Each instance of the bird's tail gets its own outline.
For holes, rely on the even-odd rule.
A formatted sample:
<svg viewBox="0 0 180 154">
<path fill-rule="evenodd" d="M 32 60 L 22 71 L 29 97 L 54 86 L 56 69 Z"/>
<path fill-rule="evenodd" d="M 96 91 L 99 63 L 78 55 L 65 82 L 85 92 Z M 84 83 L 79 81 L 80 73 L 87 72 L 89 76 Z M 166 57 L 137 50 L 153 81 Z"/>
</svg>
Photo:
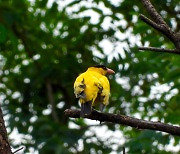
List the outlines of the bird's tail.
<svg viewBox="0 0 180 154">
<path fill-rule="evenodd" d="M 91 113 L 91 107 L 92 109 L 91 105 L 92 107 L 92 102 L 91 101 L 87 101 L 89 102 L 81 103 L 81 111 L 80 116 L 83 117 L 86 115 L 90 115 Z"/>
</svg>

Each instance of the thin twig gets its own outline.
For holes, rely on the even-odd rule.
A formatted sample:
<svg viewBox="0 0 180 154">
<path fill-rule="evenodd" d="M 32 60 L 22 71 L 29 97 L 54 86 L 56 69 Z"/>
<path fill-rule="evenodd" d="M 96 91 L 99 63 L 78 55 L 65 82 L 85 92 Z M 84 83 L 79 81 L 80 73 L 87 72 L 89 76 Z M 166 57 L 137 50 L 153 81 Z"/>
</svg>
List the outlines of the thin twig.
<svg viewBox="0 0 180 154">
<path fill-rule="evenodd" d="M 123 154 L 125 154 L 125 147 L 123 147 Z"/>
<path fill-rule="evenodd" d="M 174 135 L 180 136 L 180 128 L 179 126 L 175 126 L 159 122 L 155 122 L 143 120 L 127 116 L 123 115 L 116 114 L 104 113 L 99 112 L 95 110 L 93 110 L 91 114 L 84 117 L 86 118 L 94 120 L 98 120 L 101 122 L 109 122 L 116 123 L 124 125 L 133 127 L 137 129 L 146 129 L 159 131 L 168 133 Z M 70 109 L 66 109 L 64 112 L 66 116 L 74 118 L 80 118 L 80 110 L 75 110 L 77 109 L 72 110 Z"/>
<path fill-rule="evenodd" d="M 23 147 L 20 148 L 13 152 L 13 154 L 17 153 L 18 152 L 23 149 L 25 148 Z"/>
<path fill-rule="evenodd" d="M 180 51 L 179 51 L 176 49 L 167 49 L 163 48 L 149 47 L 138 47 L 139 50 L 146 50 L 158 52 L 171 53 L 180 55 Z"/>
</svg>

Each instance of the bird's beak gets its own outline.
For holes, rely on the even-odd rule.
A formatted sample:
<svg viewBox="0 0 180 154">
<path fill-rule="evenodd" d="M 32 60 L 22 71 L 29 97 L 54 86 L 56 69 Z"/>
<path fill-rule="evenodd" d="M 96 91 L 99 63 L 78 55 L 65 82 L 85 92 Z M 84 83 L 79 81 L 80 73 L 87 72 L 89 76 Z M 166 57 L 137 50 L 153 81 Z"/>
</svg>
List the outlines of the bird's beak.
<svg viewBox="0 0 180 154">
<path fill-rule="evenodd" d="M 114 74 L 115 72 L 111 69 L 107 68 L 107 73 L 110 74 Z"/>
</svg>

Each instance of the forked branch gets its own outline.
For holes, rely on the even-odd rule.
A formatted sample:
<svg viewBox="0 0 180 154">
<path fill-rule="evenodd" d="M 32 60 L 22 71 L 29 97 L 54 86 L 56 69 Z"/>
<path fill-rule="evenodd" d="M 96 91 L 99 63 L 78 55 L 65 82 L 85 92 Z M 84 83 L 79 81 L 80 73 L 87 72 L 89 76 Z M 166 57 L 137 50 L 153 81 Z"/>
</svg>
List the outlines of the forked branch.
<svg viewBox="0 0 180 154">
<path fill-rule="evenodd" d="M 175 47 L 175 49 L 164 49 L 160 50 L 159 47 L 157 51 L 156 49 L 158 48 L 152 47 L 141 47 L 138 49 L 143 50 L 149 50 L 154 51 L 167 52 L 176 54 L 180 53 L 180 35 L 179 33 L 175 33 L 167 24 L 163 19 L 160 14 L 159 14 L 151 3 L 150 0 L 141 0 L 144 6 L 151 18 L 152 19 L 150 19 L 144 15 L 140 14 L 140 19 L 150 26 L 158 31 L 168 38 L 174 45 Z"/>
</svg>

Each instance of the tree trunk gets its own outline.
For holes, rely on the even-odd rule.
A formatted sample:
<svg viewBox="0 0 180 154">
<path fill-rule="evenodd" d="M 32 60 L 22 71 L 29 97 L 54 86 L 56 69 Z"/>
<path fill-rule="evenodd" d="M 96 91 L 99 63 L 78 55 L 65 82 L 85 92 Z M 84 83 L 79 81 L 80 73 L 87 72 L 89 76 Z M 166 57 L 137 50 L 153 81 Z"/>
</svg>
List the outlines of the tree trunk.
<svg viewBox="0 0 180 154">
<path fill-rule="evenodd" d="M 0 106 L 0 154 L 12 154 L 11 148 L 8 141 L 7 133 L 3 117 L 3 114 Z"/>
</svg>

